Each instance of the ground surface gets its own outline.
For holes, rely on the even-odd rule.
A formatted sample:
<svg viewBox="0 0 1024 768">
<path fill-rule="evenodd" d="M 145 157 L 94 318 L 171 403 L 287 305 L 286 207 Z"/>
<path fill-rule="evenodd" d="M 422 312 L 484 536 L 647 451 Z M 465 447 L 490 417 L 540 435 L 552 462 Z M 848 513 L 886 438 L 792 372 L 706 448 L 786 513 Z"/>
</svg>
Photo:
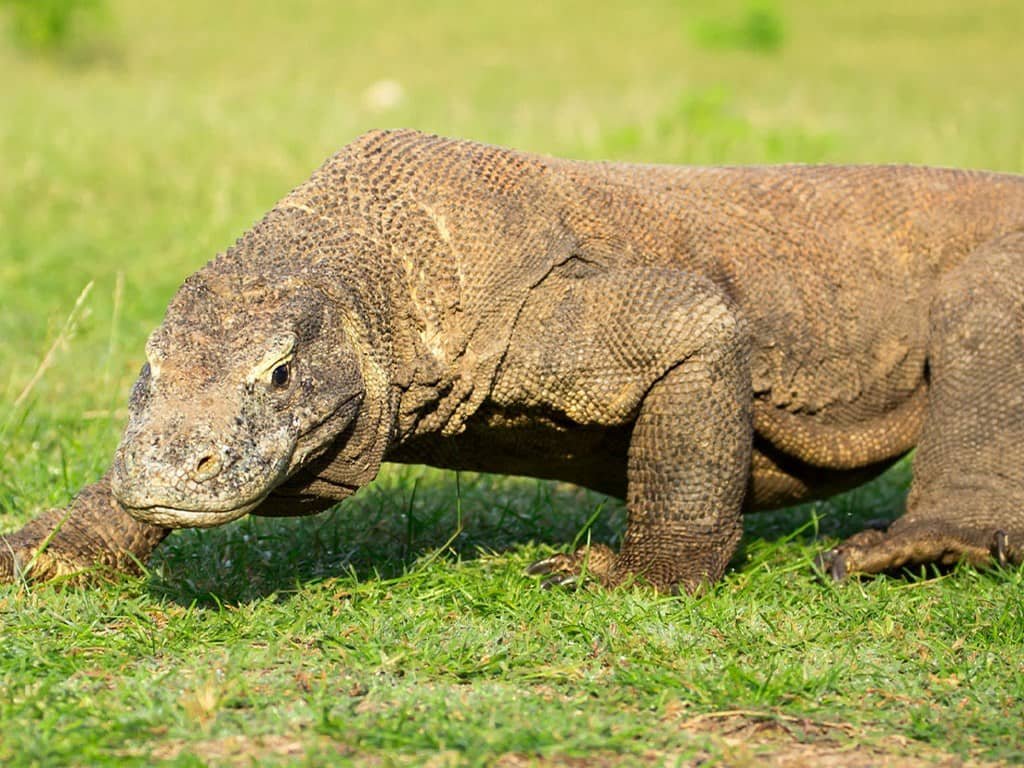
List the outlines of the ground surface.
<svg viewBox="0 0 1024 768">
<path fill-rule="evenodd" d="M 750 518 L 744 548 L 723 583 L 697 600 L 660 599 L 645 593 L 543 593 L 521 573 L 547 547 L 569 543 L 594 519 L 593 538 L 612 541 L 621 529 L 621 506 L 562 485 L 398 468 L 334 514 L 308 520 L 247 521 L 216 531 L 172 535 L 143 579 L 118 579 L 89 590 L 18 586 L 0 589 L 0 764 L 329 762 L 534 765 L 956 765 L 1024 762 L 1024 580 L 1020 572 L 955 572 L 934 580 L 886 579 L 835 586 L 814 578 L 811 556 L 868 519 L 896 515 L 909 477 L 903 466 L 868 488 L 836 502 Z M 468 12 L 463 3 L 289 2 L 141 4 L 124 0 L 91 17 L 61 50 L 39 53 L 0 44 L 0 529 L 9 530 L 100 474 L 118 438 L 128 388 L 142 361 L 142 343 L 179 281 L 231 240 L 332 151 L 370 127 L 409 126 L 575 157 L 694 163 L 905 161 L 1024 172 L 1024 102 L 1019 97 L 1021 4 L 1012 2 L 715 3 L 533 4 L 529 10 Z"/>
</svg>

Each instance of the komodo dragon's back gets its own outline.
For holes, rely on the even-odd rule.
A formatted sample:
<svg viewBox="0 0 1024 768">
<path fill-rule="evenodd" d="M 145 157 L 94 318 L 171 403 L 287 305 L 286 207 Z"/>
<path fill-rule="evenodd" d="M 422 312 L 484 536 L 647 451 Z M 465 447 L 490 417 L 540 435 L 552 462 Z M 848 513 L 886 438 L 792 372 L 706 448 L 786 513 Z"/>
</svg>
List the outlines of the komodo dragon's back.
<svg viewBox="0 0 1024 768">
<path fill-rule="evenodd" d="M 385 459 L 564 478 L 624 496 L 630 518 L 619 553 L 599 545 L 545 559 L 534 567 L 553 583 L 572 583 L 584 570 L 608 587 L 639 578 L 663 590 L 693 589 L 720 578 L 742 533 L 741 511 L 827 494 L 864 481 L 917 445 L 908 511 L 886 530 L 864 531 L 825 555 L 835 577 L 923 563 L 1020 562 L 1024 554 L 1024 177 L 1002 174 L 893 166 L 668 167 L 566 161 L 406 131 L 369 133 L 334 156 L 224 253 L 185 283 L 147 347 L 147 363 L 132 395 L 129 422 L 109 474 L 76 499 L 59 533 L 49 536 L 64 514 L 54 510 L 5 540 L 0 579 L 29 563 L 38 578 L 100 562 L 119 567 L 147 555 L 172 526 L 218 524 L 245 514 L 303 514 L 327 508 L 372 479 Z"/>
</svg>

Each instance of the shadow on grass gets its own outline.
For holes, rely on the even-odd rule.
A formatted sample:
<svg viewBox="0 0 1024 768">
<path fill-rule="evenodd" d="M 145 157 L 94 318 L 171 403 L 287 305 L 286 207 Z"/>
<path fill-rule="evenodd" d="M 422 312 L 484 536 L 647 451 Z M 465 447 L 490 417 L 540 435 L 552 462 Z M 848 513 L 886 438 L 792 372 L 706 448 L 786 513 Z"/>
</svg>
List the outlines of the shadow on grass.
<svg viewBox="0 0 1024 768">
<path fill-rule="evenodd" d="M 376 483 L 327 513 L 307 518 L 249 518 L 217 529 L 176 531 L 162 546 L 151 561 L 150 591 L 183 605 L 236 605 L 278 594 L 284 598 L 305 583 L 329 578 L 390 579 L 406 574 L 425 558 L 467 561 L 487 552 L 506 552 L 537 544 L 563 549 L 588 538 L 617 547 L 626 522 L 623 502 L 563 483 L 471 473 L 457 474 L 419 467 L 388 466 Z M 909 465 L 902 463 L 877 480 L 842 496 L 793 508 L 752 514 L 745 517 L 746 534 L 730 568 L 740 570 L 767 557 L 794 557 L 791 547 L 824 549 L 820 539 L 835 541 L 862 529 L 867 520 L 898 516 L 909 481 Z"/>
<path fill-rule="evenodd" d="M 329 512 L 306 518 L 247 518 L 217 529 L 176 531 L 159 549 L 151 562 L 150 590 L 179 603 L 234 604 L 294 590 L 299 585 L 324 578 L 389 579 L 404 575 L 425 557 L 471 560 L 484 552 L 503 552 L 531 543 L 558 546 L 570 544 L 600 507 L 590 533 L 595 541 L 617 542 L 626 521 L 622 503 L 568 484 L 484 474 L 445 472 L 422 467 L 387 466 L 376 482 Z"/>
</svg>

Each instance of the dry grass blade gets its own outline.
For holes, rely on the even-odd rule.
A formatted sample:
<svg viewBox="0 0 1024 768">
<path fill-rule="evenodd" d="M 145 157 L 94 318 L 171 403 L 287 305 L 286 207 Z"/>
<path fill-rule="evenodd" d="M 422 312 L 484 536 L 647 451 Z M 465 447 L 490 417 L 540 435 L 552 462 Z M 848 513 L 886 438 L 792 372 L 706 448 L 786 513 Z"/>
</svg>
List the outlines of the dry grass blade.
<svg viewBox="0 0 1024 768">
<path fill-rule="evenodd" d="M 61 330 L 53 342 L 30 379 L 13 403 L 12 413 L 20 407 L 29 396 L 50 366 L 52 365 L 58 351 L 73 335 L 83 314 L 84 304 L 95 283 L 91 280 L 83 289 L 79 295 Z"/>
</svg>

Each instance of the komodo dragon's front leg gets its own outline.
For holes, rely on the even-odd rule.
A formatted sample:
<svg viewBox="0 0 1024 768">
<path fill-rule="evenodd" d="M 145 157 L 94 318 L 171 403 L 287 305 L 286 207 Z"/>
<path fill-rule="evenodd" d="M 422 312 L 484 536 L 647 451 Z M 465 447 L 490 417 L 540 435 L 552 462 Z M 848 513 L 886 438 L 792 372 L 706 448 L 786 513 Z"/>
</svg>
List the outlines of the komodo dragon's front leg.
<svg viewBox="0 0 1024 768">
<path fill-rule="evenodd" d="M 104 478 L 84 488 L 66 509 L 53 509 L 32 520 L 18 531 L 0 538 L 0 585 L 22 578 L 41 581 L 103 567 L 118 571 L 135 570 L 138 563 L 144 563 L 171 530 L 138 521 L 129 515 L 113 496 L 110 490 L 108 479 Z"/>
<path fill-rule="evenodd" d="M 929 392 L 925 423 L 913 464 L 914 477 L 906 513 L 885 531 L 869 530 L 856 534 L 823 557 L 835 578 L 851 573 L 877 573 L 926 564 L 951 565 L 962 560 L 981 566 L 993 562 L 1018 564 L 1024 560 L 1024 485 L 1021 480 L 1021 466 L 1024 461 L 1024 231 L 1017 231 L 976 250 L 959 266 L 942 277 L 932 300 L 928 346 Z"/>
<path fill-rule="evenodd" d="M 635 268 L 580 277 L 554 273 L 533 290 L 519 318 L 495 388 L 494 399 L 505 408 L 549 412 L 582 428 L 632 426 L 627 465 L 628 525 L 619 554 L 600 546 L 548 558 L 532 566 L 532 573 L 550 573 L 549 584 L 576 580 L 582 570 L 609 587 L 637 578 L 665 591 L 693 591 L 720 578 L 742 534 L 741 508 L 748 479 L 752 441 L 751 394 L 748 341 L 742 317 L 711 283 L 685 272 Z M 579 455 L 571 460 L 586 462 L 591 458 Z"/>
</svg>

